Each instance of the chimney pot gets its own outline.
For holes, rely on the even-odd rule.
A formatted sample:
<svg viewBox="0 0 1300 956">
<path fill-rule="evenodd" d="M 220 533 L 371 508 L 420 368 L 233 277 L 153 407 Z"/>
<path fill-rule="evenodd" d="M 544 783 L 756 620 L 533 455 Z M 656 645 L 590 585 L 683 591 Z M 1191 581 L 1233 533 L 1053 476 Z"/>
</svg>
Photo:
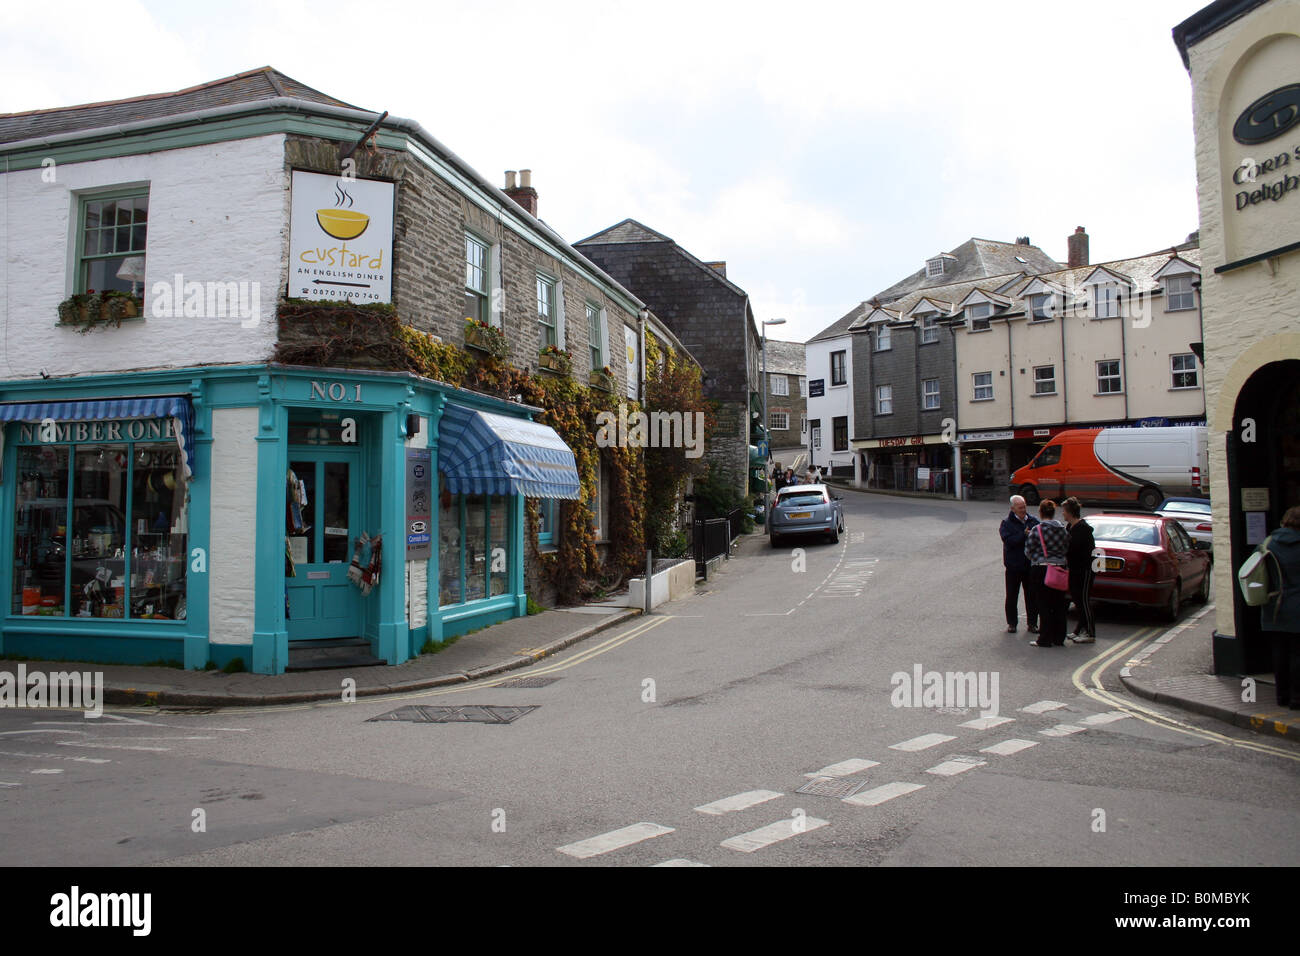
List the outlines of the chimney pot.
<svg viewBox="0 0 1300 956">
<path fill-rule="evenodd" d="M 520 188 L 531 188 L 531 169 L 522 169 L 519 171 L 520 179 Z"/>
<path fill-rule="evenodd" d="M 538 213 L 538 194 L 531 184 L 531 170 L 527 169 L 518 170 L 519 180 L 517 186 L 515 180 L 515 171 L 506 171 L 506 186 L 503 192 L 535 218 Z"/>
<path fill-rule="evenodd" d="M 1067 238 L 1068 260 L 1068 268 L 1074 268 L 1089 265 L 1089 237 L 1083 226 L 1078 226 L 1074 233 Z"/>
<path fill-rule="evenodd" d="M 1028 236 L 1018 237 L 1017 236 L 1015 244 L 1027 246 L 1030 245 L 1030 240 Z"/>
<path fill-rule="evenodd" d="M 506 191 L 516 188 L 516 170 L 505 170 L 505 184 L 504 188 Z"/>
</svg>

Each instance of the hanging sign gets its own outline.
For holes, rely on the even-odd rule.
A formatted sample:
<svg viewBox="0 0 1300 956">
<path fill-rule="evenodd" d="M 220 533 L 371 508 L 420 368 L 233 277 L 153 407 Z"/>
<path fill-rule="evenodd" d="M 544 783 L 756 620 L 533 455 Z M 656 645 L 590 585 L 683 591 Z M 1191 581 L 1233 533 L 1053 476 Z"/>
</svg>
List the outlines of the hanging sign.
<svg viewBox="0 0 1300 956">
<path fill-rule="evenodd" d="M 391 302 L 394 187 L 391 183 L 294 171 L 292 178 L 289 296 L 294 298 L 371 303 Z"/>
</svg>

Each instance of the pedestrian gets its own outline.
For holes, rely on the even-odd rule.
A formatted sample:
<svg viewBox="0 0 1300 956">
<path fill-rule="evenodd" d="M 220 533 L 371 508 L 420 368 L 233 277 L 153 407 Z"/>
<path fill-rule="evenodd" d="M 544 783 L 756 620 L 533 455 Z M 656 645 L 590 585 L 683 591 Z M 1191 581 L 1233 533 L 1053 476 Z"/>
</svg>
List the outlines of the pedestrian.
<svg viewBox="0 0 1300 956">
<path fill-rule="evenodd" d="M 1272 635 L 1276 695 L 1278 705 L 1300 710 L 1300 506 L 1293 506 L 1284 513 L 1280 528 L 1269 536 L 1266 542 L 1269 553 L 1276 558 L 1276 565 L 1269 560 L 1270 596 L 1275 589 L 1278 594 L 1261 607 L 1261 628 Z"/>
<path fill-rule="evenodd" d="M 786 469 L 785 478 L 785 485 L 792 485 L 796 484 L 796 480 L 794 472 L 792 468 Z"/>
<path fill-rule="evenodd" d="M 786 484 L 785 475 L 780 462 L 776 462 L 774 466 L 773 477 L 774 491 L 778 491 Z"/>
<path fill-rule="evenodd" d="M 819 483 L 819 480 L 811 463 L 805 471 L 804 480 L 806 484 L 810 484 Z"/>
<path fill-rule="evenodd" d="M 1000 534 L 1003 544 L 1004 574 L 1006 591 L 1005 612 L 1008 633 L 1015 633 L 1017 629 L 1019 596 L 1023 588 L 1027 624 L 1029 633 L 1038 633 L 1038 610 L 1035 593 L 1030 582 L 1030 564 L 1025 553 L 1026 531 L 1037 524 L 1037 518 L 1027 514 L 1025 498 L 1015 494 L 1010 500 L 1010 510 L 1007 518 L 1003 519 L 1000 526 Z"/>
<path fill-rule="evenodd" d="M 1093 564 L 1093 552 L 1095 548 L 1095 540 L 1092 527 L 1082 518 L 1080 503 L 1076 497 L 1071 497 L 1062 502 L 1061 508 L 1069 533 L 1068 558 L 1069 580 L 1071 598 L 1078 610 L 1079 618 L 1070 639 L 1077 643 L 1094 643 L 1096 635 L 1095 620 L 1090 594 L 1094 577 Z"/>
<path fill-rule="evenodd" d="M 1039 613 L 1040 632 L 1038 640 L 1029 642 L 1038 647 L 1065 646 L 1066 611 L 1068 606 L 1068 591 L 1046 586 L 1048 566 L 1067 567 L 1069 539 L 1067 528 L 1055 517 L 1056 507 L 1053 501 L 1046 499 L 1039 504 L 1039 523 L 1027 531 L 1025 551 L 1031 566 L 1031 577 L 1036 594 Z"/>
</svg>

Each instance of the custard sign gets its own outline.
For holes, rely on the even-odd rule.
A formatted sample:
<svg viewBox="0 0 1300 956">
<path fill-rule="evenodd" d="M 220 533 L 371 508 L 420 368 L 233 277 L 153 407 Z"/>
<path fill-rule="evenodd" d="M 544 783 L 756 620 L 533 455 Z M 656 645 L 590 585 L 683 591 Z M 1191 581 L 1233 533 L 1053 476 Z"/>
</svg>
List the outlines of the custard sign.
<svg viewBox="0 0 1300 956">
<path fill-rule="evenodd" d="M 350 299 L 362 303 L 387 303 L 391 301 L 394 187 L 391 183 L 294 171 L 292 177 L 290 256 L 288 295 L 295 298 L 341 301 Z"/>
</svg>

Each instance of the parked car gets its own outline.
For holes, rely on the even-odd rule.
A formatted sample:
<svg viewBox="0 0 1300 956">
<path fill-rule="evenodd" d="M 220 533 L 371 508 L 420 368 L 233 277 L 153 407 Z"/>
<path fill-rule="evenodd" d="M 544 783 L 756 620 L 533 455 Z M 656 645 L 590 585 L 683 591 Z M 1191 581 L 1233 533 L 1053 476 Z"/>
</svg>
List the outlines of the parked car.
<svg viewBox="0 0 1300 956">
<path fill-rule="evenodd" d="M 1011 493 L 1022 495 L 1031 506 L 1043 498 L 1060 499 L 1074 494 L 1083 502 L 1134 504 L 1152 512 L 1167 495 L 1200 495 L 1209 490 L 1207 430 L 1205 426 L 1180 426 L 1176 427 L 1075 429 L 1060 432 L 1028 463 L 1012 474 L 1010 482 Z"/>
<path fill-rule="evenodd" d="M 1211 504 L 1209 498 L 1175 497 L 1165 499 L 1156 509 L 1157 514 L 1175 518 L 1195 542 L 1202 542 L 1209 546 L 1211 557 L 1213 561 L 1212 543 L 1213 544 Z"/>
<path fill-rule="evenodd" d="M 823 534 L 833 543 L 838 541 L 839 534 L 844 531 L 844 523 L 841 496 L 831 492 L 827 486 L 820 484 L 802 484 L 783 487 L 777 493 L 768 518 L 768 530 L 771 546 L 777 547 L 782 536 L 798 534 Z"/>
<path fill-rule="evenodd" d="M 1200 603 L 1208 602 L 1210 591 L 1210 557 L 1205 545 L 1193 541 L 1176 518 L 1155 515 L 1105 512 L 1086 517 L 1093 530 L 1101 566 L 1094 579 L 1091 595 L 1098 602 L 1160 608 L 1169 621 L 1176 620 L 1185 600 L 1190 599 Z"/>
</svg>

